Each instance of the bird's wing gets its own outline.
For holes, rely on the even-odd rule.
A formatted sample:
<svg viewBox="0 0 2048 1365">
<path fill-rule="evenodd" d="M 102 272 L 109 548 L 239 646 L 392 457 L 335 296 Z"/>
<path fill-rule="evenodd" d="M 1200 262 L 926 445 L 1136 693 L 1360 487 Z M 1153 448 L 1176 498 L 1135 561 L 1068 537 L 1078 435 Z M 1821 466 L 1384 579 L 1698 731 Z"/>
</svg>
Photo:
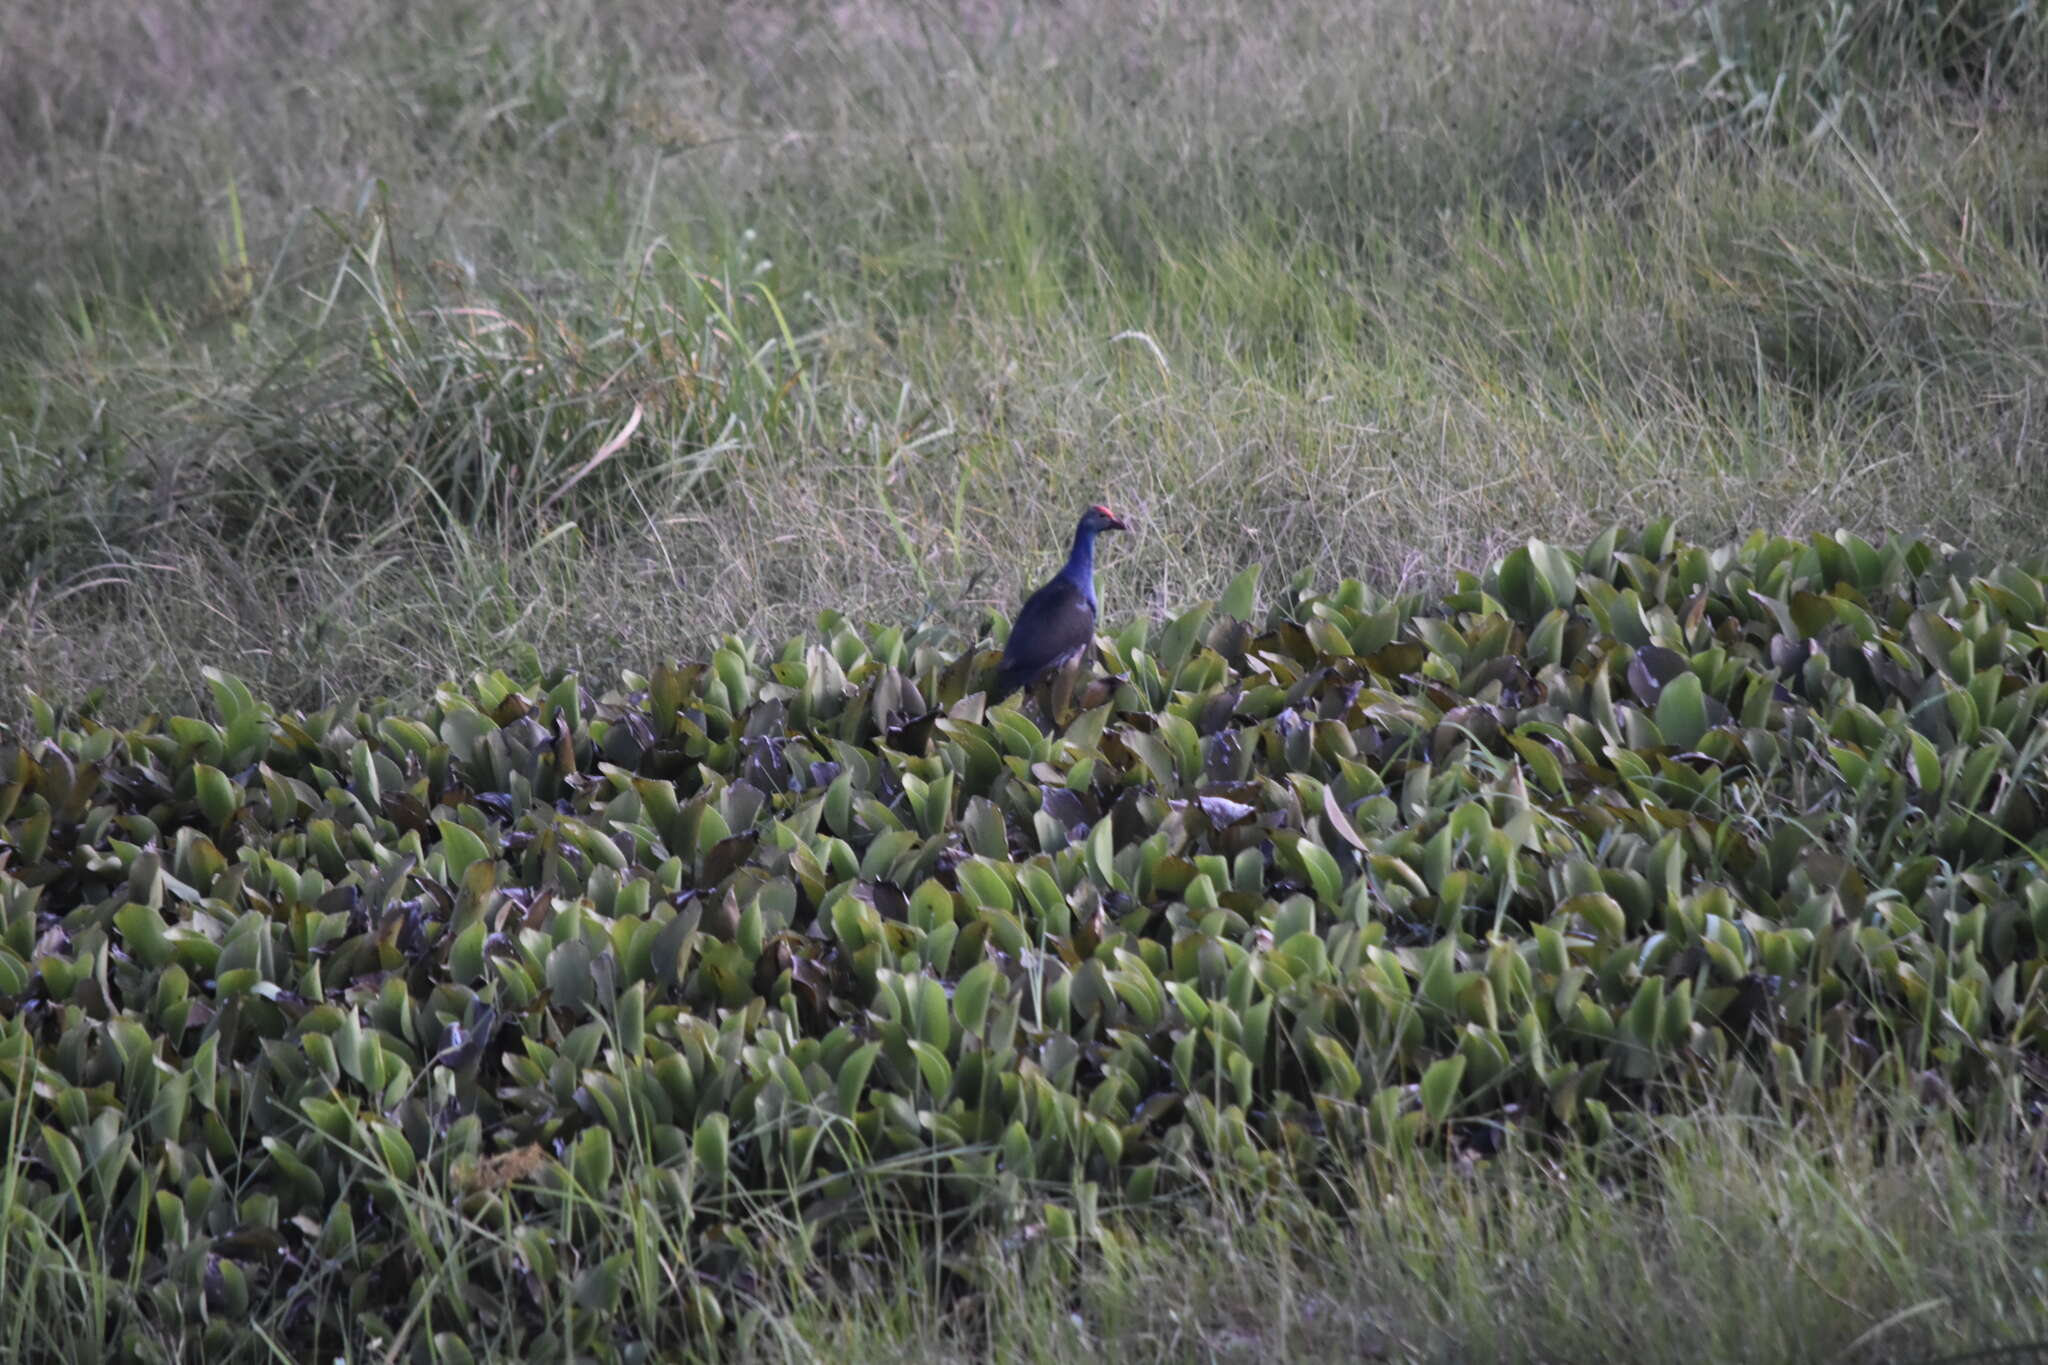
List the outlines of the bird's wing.
<svg viewBox="0 0 2048 1365">
<path fill-rule="evenodd" d="M 1091 643 L 1096 619 L 1095 608 L 1073 584 L 1057 578 L 1034 592 L 1021 608 L 1010 631 L 998 673 L 998 685 L 1010 688 L 1023 685 Z"/>
</svg>

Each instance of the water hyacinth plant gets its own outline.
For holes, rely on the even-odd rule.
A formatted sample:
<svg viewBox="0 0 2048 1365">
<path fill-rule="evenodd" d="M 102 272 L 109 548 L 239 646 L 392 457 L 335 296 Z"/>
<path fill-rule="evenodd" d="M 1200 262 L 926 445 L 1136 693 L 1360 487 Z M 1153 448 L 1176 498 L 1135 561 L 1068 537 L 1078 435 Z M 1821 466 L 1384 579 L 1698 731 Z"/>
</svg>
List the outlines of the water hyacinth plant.
<svg viewBox="0 0 2048 1365">
<path fill-rule="evenodd" d="M 860 629 L 834 613 L 771 655 L 744 639 L 596 690 L 574 675 L 480 675 L 410 712 L 387 703 L 291 714 L 213 672 L 214 718 L 154 717 L 123 731 L 35 700 L 33 732 L 0 743 L 0 1092 L 16 1151 L 11 1206 L 130 1285 L 144 1320 L 231 1324 L 323 1266 L 330 1287 L 284 1320 L 305 1349 L 372 1321 L 425 1349 L 457 1325 L 419 1286 L 455 1275 L 468 1308 L 542 1352 L 591 1348 L 633 1258 L 581 1259 L 575 1229 L 599 1208 L 643 1209 L 706 1268 L 662 1333 L 716 1333 L 742 1256 L 733 1210 L 763 1196 L 844 1251 L 892 1207 L 1085 1242 L 1104 1204 L 1146 1206 L 1221 1168 L 1276 1187 L 1359 1150 L 1483 1157 L 1509 1144 L 1563 1150 L 1636 1142 L 1647 1118 L 1700 1106 L 1821 1106 L 1844 1084 L 1889 1086 L 1969 1134 L 2004 1132 L 2039 1106 L 2048 950 L 2048 612 L 2040 566 L 1987 565 L 1935 544 L 1840 535 L 1691 546 L 1661 523 L 1569 551 L 1532 540 L 1435 600 L 1295 582 L 1257 606 L 1257 574 L 1157 627 L 1138 620 L 1099 640 L 1104 675 L 1041 698 L 984 707 L 996 654 L 940 630 Z M 501 1255 L 435 1267 L 420 1233 L 425 1207 L 502 1234 Z"/>
</svg>

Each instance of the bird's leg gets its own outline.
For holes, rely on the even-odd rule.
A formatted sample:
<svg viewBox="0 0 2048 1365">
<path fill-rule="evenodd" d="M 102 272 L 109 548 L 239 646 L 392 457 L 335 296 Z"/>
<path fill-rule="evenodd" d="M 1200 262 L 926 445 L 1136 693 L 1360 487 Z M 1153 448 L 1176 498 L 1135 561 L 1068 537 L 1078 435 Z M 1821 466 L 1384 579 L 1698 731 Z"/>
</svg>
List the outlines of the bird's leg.
<svg viewBox="0 0 2048 1365">
<path fill-rule="evenodd" d="M 1070 716 L 1082 672 L 1086 665 L 1086 651 L 1079 651 L 1058 668 L 1049 682 L 1049 700 L 1048 719 L 1056 727 L 1064 726 Z"/>
<path fill-rule="evenodd" d="M 1057 717 L 1052 698 L 1054 675 L 1049 674 L 1033 681 L 1020 695 L 1019 704 L 1027 697 L 1036 704 L 1039 723 L 1048 733 L 1057 728 Z"/>
<path fill-rule="evenodd" d="M 1085 712 L 1113 702 L 1122 679 L 1114 676 L 1092 677 L 1081 687 L 1075 703 L 1078 711 Z"/>
</svg>

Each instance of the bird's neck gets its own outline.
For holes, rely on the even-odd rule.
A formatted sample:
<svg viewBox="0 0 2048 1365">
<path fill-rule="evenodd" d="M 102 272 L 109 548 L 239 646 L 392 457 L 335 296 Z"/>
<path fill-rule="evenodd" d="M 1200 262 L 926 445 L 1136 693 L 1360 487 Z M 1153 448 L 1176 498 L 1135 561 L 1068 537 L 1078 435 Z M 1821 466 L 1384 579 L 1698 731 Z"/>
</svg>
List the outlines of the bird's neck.
<svg viewBox="0 0 2048 1365">
<path fill-rule="evenodd" d="M 1096 532 L 1091 528 L 1084 526 L 1077 529 L 1069 556 L 1059 576 L 1077 588 L 1090 603 L 1094 603 L 1093 576 L 1093 555 Z"/>
</svg>

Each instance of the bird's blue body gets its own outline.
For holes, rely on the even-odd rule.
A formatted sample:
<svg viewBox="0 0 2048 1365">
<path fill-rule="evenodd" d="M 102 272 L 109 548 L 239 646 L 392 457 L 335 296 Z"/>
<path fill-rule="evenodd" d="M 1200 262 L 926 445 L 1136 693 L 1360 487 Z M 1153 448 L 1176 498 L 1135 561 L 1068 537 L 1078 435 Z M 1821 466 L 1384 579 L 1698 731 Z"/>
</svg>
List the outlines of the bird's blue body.
<svg viewBox="0 0 2048 1365">
<path fill-rule="evenodd" d="M 1079 520 L 1067 561 L 1059 572 L 1025 601 L 1015 620 L 987 700 L 990 705 L 1068 663 L 1091 646 L 1098 607 L 1093 575 L 1095 538 L 1104 529 L 1125 529 L 1125 524 L 1104 506 L 1090 507 Z"/>
</svg>

